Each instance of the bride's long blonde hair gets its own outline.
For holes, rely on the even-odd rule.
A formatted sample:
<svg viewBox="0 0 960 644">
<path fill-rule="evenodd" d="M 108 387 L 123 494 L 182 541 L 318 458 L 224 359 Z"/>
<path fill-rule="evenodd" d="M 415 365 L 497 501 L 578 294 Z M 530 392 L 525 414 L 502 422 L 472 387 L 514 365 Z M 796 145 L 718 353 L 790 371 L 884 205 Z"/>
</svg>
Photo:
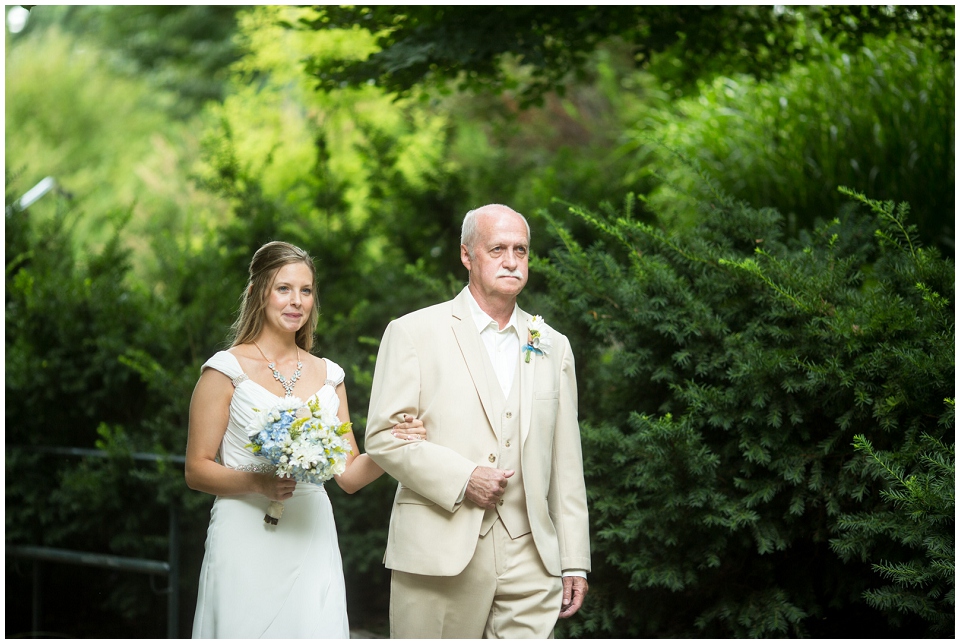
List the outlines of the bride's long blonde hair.
<svg viewBox="0 0 960 644">
<path fill-rule="evenodd" d="M 314 291 L 316 291 L 316 273 L 314 263 L 310 255 L 298 247 L 283 241 L 272 241 L 262 246 L 254 255 L 249 267 L 249 279 L 241 297 L 239 314 L 232 326 L 231 347 L 251 342 L 257 338 L 263 329 L 267 297 L 277 271 L 284 266 L 293 263 L 303 263 L 310 269 L 314 282 Z M 296 333 L 295 343 L 309 353 L 312 349 L 319 312 L 318 298 L 315 296 L 305 324 Z"/>
</svg>

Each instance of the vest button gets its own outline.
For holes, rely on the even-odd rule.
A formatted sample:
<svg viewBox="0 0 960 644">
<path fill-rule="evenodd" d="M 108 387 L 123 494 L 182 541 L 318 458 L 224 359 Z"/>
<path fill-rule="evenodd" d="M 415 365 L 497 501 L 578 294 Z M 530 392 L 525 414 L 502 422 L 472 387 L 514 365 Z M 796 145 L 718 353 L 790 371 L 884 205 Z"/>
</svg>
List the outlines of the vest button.
<svg viewBox="0 0 960 644">
<path fill-rule="evenodd" d="M 496 460 L 496 458 L 494 454 L 490 454 L 488 457 L 489 462 L 494 463 Z"/>
<path fill-rule="evenodd" d="M 505 416 L 507 419 L 511 419 L 512 417 L 512 412 L 508 412 L 510 411 L 506 412 Z"/>
</svg>

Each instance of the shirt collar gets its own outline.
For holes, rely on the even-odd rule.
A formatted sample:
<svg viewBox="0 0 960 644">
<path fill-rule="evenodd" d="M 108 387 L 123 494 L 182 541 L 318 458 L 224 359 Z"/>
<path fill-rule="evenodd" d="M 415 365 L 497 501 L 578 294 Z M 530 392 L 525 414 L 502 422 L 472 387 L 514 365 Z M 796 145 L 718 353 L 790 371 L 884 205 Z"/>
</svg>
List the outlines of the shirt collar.
<svg viewBox="0 0 960 644">
<path fill-rule="evenodd" d="M 492 323 L 496 331 L 503 331 L 508 330 L 511 326 L 518 334 L 517 317 L 517 305 L 515 305 L 508 323 L 504 329 L 500 330 L 498 325 L 495 320 L 482 310 L 472 294 L 469 290 L 469 287 L 465 287 L 469 296 L 467 302 L 474 322 L 479 333 L 485 329 Z"/>
</svg>

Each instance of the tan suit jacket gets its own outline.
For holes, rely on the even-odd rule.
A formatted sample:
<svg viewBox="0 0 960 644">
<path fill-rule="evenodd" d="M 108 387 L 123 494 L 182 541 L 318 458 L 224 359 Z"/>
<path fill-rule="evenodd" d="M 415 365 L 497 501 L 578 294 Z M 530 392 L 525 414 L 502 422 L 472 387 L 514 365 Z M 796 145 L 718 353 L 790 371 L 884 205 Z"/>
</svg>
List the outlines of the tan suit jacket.
<svg viewBox="0 0 960 644">
<path fill-rule="evenodd" d="M 423 575 L 454 576 L 463 571 L 475 552 L 484 510 L 470 501 L 456 502 L 476 466 L 498 467 L 500 442 L 493 416 L 493 392 L 489 388 L 484 360 L 489 361 L 467 304 L 468 290 L 464 289 L 455 299 L 408 314 L 387 325 L 376 363 L 364 449 L 384 470 L 400 482 L 390 518 L 388 542 L 384 562 L 389 569 Z M 588 518 L 577 413 L 577 391 L 574 360 L 567 338 L 550 328 L 552 347 L 547 356 L 533 355 L 528 363 L 521 360 L 516 372 L 521 385 L 521 463 L 529 520 L 536 548 L 548 573 L 559 576 L 566 569 L 590 570 Z M 405 413 L 421 418 L 427 430 L 427 441 L 405 441 L 392 437 L 390 430 Z M 522 346 L 526 343 L 530 315 L 518 309 L 517 320 Z"/>
</svg>

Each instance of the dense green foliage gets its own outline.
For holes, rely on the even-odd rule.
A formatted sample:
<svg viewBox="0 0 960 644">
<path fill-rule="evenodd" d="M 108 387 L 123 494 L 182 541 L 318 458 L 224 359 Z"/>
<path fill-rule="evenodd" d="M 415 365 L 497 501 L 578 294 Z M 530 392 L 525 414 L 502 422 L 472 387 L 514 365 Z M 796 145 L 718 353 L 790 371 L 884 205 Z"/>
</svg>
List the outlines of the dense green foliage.
<svg viewBox="0 0 960 644">
<path fill-rule="evenodd" d="M 831 542 L 832 548 L 845 559 L 858 556 L 866 561 L 884 537 L 906 547 L 911 557 L 908 561 L 872 563 L 872 568 L 893 583 L 866 591 L 864 596 L 868 604 L 887 613 L 892 621 L 899 622 L 899 613 L 918 615 L 929 622 L 932 633 L 938 636 L 951 635 L 955 628 L 955 446 L 925 435 L 904 451 L 877 453 L 869 440 L 859 434 L 853 438 L 856 449 L 868 456 L 867 467 L 873 470 L 875 477 L 886 481 L 890 487 L 881 491 L 881 497 L 889 503 L 887 509 L 873 512 L 861 512 L 840 517 L 838 524 L 841 536 Z M 947 399 L 948 413 L 941 418 L 944 429 L 952 430 L 954 399 Z"/>
<path fill-rule="evenodd" d="M 400 95 L 452 84 L 476 94 L 511 92 L 521 106 L 556 102 L 550 93 L 574 88 L 564 110 L 582 115 L 595 111 L 596 98 L 585 104 L 575 88 L 602 69 L 590 52 L 617 35 L 617 87 L 604 92 L 601 100 L 614 104 L 628 145 L 604 158 L 608 201 L 620 201 L 619 186 L 646 193 L 651 169 L 677 168 L 653 194 L 657 212 L 682 219 L 696 210 L 681 199 L 696 179 L 685 167 L 664 161 L 657 142 L 694 158 L 731 194 L 756 206 L 775 207 L 790 218 L 789 234 L 816 225 L 816 216 L 830 218 L 840 213 L 839 185 L 849 186 L 878 198 L 909 201 L 923 242 L 953 254 L 954 182 L 940 179 L 954 176 L 953 142 L 954 136 L 954 8 L 949 6 L 669 7 L 645 6 L 553 7 L 548 13 L 537 7 L 415 7 L 400 14 L 386 6 L 326 7 L 296 23 L 302 30 L 363 29 L 376 36 L 379 51 L 335 55 L 314 53 L 307 67 L 325 89 L 374 85 Z M 659 82 L 658 87 L 623 66 L 647 68 Z M 640 106 L 617 95 L 623 90 L 643 96 Z M 623 154 L 637 154 L 634 164 L 611 164 Z"/>
<path fill-rule="evenodd" d="M 328 90 L 374 82 L 390 92 L 404 94 L 421 85 L 443 85 L 455 80 L 461 90 L 487 88 L 497 91 L 519 88 L 523 104 L 540 103 L 548 91 L 565 91 L 568 73 L 583 75 L 591 52 L 603 41 L 615 35 L 630 45 L 636 62 L 646 64 L 659 53 L 668 54 L 653 67 L 659 75 L 688 83 L 701 76 L 738 71 L 760 76 L 785 71 L 792 62 L 804 62 L 819 53 L 818 39 L 807 32 L 807 25 L 813 23 L 826 38 L 855 48 L 867 34 L 906 33 L 933 44 L 940 56 L 952 58 L 954 44 L 953 7 L 928 6 L 814 7 L 787 9 L 783 7 L 614 5 L 596 6 L 486 6 L 468 7 L 416 6 L 398 12 L 394 6 L 321 6 L 316 17 L 301 17 L 296 26 L 314 30 L 362 28 L 376 35 L 379 50 L 364 57 L 313 58 L 308 69 L 317 77 L 321 87 Z M 500 64 L 507 56 L 530 68 L 529 77 L 520 81 Z"/>
<path fill-rule="evenodd" d="M 570 335 L 577 356 L 595 557 L 585 612 L 560 626 L 564 636 L 943 635 L 953 629 L 953 268 L 932 246 L 953 253 L 953 135 L 953 8 L 561 7 L 549 16 L 530 8 L 398 7 L 40 7 L 34 8 L 26 30 L 6 40 L 6 541 L 164 560 L 168 512 L 176 507 L 181 523 L 180 635 L 189 634 L 210 496 L 186 490 L 180 464 L 134 461 L 135 452 L 183 454 L 189 398 L 202 362 L 223 346 L 254 249 L 272 238 L 297 242 L 316 257 L 321 308 L 316 352 L 345 366 L 352 421 L 363 428 L 379 335 L 391 318 L 453 295 L 465 280 L 458 256 L 460 218 L 481 203 L 506 202 L 531 217 L 536 264 L 521 303 Z M 163 636 L 165 580 L 72 566 L 44 565 L 43 628 L 77 637 Z M 351 625 L 385 633 L 388 577 L 381 564 L 394 481 L 384 477 L 352 497 L 330 485 L 347 578 Z M 8 558 L 7 635 L 29 631 L 30 565 Z M 9 206 L 44 176 L 55 176 L 59 188 L 24 211 Z M 874 197 L 911 202 L 910 212 L 867 201 L 855 209 L 835 188 L 844 185 Z M 41 450 L 52 445 L 102 448 L 108 458 L 62 457 Z M 48 589 L 83 587 L 68 603 Z M 470 93 L 450 91 L 455 76 Z M 604 203 L 627 203 L 620 214 Z"/>
<path fill-rule="evenodd" d="M 179 117 L 188 117 L 209 100 L 220 100 L 224 97 L 231 64 L 239 58 L 241 52 L 235 41 L 237 7 L 224 5 L 95 5 L 50 7 L 28 22 L 26 32 L 47 30 L 52 24 L 77 35 L 95 38 L 111 52 L 108 64 L 127 73 L 147 76 L 160 91 L 176 93 L 178 100 L 170 105 L 171 113 Z"/>
<path fill-rule="evenodd" d="M 20 185 L 8 182 L 5 228 L 6 405 L 6 540 L 11 542 L 164 560 L 167 552 L 167 506 L 172 501 L 187 511 L 184 539 L 202 538 L 202 525 L 196 525 L 201 501 L 184 489 L 181 471 L 164 463 L 145 468 L 136 466 L 129 454 L 135 450 L 182 453 L 171 432 L 182 420 L 181 396 L 189 396 L 190 386 L 183 378 L 154 385 L 132 368 L 147 347 L 174 352 L 165 362 L 176 365 L 185 350 L 168 334 L 179 317 L 165 317 L 148 290 L 129 284 L 131 252 L 121 246 L 119 232 L 129 213 L 117 215 L 112 236 L 102 251 L 89 253 L 79 261 L 72 240 L 79 211 L 61 207 L 54 218 L 35 221 L 30 210 L 11 209 L 10 191 Z M 163 633 L 163 606 L 148 600 L 152 580 L 144 576 L 117 572 L 87 575 L 85 567 L 47 567 L 42 578 L 46 598 L 50 588 L 85 586 L 85 592 L 128 619 L 134 619 L 148 632 Z M 120 637 L 130 632 L 126 622 L 112 618 L 102 625 L 87 618 L 91 607 L 83 602 L 57 603 L 46 630 L 80 636 Z M 31 571 L 24 561 L 10 560 L 7 578 L 8 615 L 30 615 L 30 593 L 22 591 Z M 42 451 L 53 446 L 107 449 L 112 458 L 85 461 Z M 23 620 L 10 618 L 8 634 L 26 631 Z"/>
<path fill-rule="evenodd" d="M 131 261 L 144 270 L 153 263 L 148 240 L 160 231 L 193 231 L 215 218 L 222 206 L 194 189 L 187 172 L 198 156 L 198 144 L 193 127 L 170 121 L 167 115 L 174 98 L 171 94 L 157 91 L 142 77 L 119 75 L 105 62 L 110 57 L 106 50 L 75 39 L 56 27 L 43 32 L 26 34 L 6 55 L 6 168 L 18 174 L 17 188 L 23 193 L 46 176 L 54 177 L 63 195 L 83 203 L 83 211 L 72 216 L 75 248 L 80 258 L 103 248 L 112 235 L 114 212 L 132 211 L 122 243 L 133 250 Z M 55 217 L 52 196 L 33 205 L 33 216 L 43 219 Z"/>
<path fill-rule="evenodd" d="M 757 210 L 713 192 L 705 194 L 698 226 L 674 234 L 635 220 L 629 200 L 623 213 L 574 211 L 608 236 L 587 249 L 558 227 L 563 246 L 536 267 L 548 275 L 553 309 L 563 328 L 583 329 L 578 339 L 582 385 L 585 460 L 594 531 L 595 589 L 584 622 L 570 627 L 571 634 L 641 637 L 863 637 L 915 632 L 916 620 L 898 632 L 857 605 L 859 596 L 877 586 L 880 579 L 832 555 L 830 538 L 857 525 L 848 515 L 857 511 L 860 522 L 883 523 L 880 533 L 917 521 L 910 538 L 897 533 L 893 544 L 845 536 L 846 547 L 873 564 L 905 556 L 921 558 L 935 578 L 921 581 L 930 588 L 931 604 L 912 611 L 951 631 L 954 587 L 942 566 L 953 550 L 952 467 L 954 355 L 954 267 L 934 251 L 918 246 L 904 209 L 869 201 L 877 218 L 847 216 L 793 242 L 783 236 L 783 218 L 773 209 Z M 866 435 L 911 471 L 934 459 L 943 467 L 933 472 L 937 489 L 923 497 L 940 495 L 928 516 L 887 507 L 874 485 L 875 469 L 850 448 L 856 435 Z M 900 607 L 882 588 L 867 596 L 897 624 Z M 950 443 L 949 456 L 944 446 L 916 449 L 926 435 Z M 935 544 L 915 537 L 937 534 Z M 935 484 L 915 482 L 911 490 Z"/>
<path fill-rule="evenodd" d="M 790 234 L 816 225 L 816 217 L 831 218 L 841 211 L 842 197 L 836 188 L 849 185 L 876 198 L 908 201 L 923 243 L 953 248 L 955 184 L 937 179 L 954 175 L 954 66 L 937 64 L 937 54 L 930 48 L 906 39 L 866 37 L 863 47 L 849 53 L 838 47 L 822 46 L 822 55 L 808 64 L 759 82 L 747 76 L 719 77 L 700 86 L 699 96 L 683 99 L 631 127 L 629 135 L 640 149 L 673 166 L 649 140 L 653 133 L 670 149 L 696 159 L 729 193 L 754 205 L 774 207 L 789 218 Z M 652 201 L 664 214 L 682 220 L 696 211 L 682 197 L 699 178 L 687 167 L 681 165 L 667 175 L 668 181 L 656 190 Z"/>
</svg>

